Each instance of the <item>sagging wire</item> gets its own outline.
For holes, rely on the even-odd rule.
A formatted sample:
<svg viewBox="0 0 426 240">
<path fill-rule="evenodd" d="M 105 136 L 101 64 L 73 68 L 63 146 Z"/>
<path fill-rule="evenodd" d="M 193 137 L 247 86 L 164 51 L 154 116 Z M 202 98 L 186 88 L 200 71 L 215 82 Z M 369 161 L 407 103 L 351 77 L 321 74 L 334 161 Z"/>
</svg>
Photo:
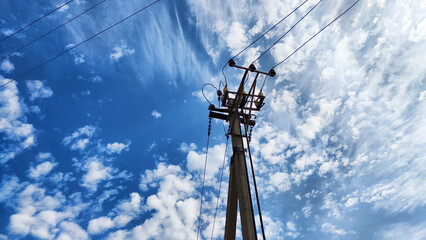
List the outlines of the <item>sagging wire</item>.
<svg viewBox="0 0 426 240">
<path fill-rule="evenodd" d="M 215 225 L 217 214 L 219 203 L 220 195 L 221 191 L 221 187 L 223 178 L 223 176 L 225 165 L 227 153 L 228 145 L 229 142 L 230 128 L 228 128 L 228 132 L 225 135 L 227 139 L 226 143 L 225 152 L 223 160 L 223 163 L 221 171 L 220 181 L 217 198 L 216 206 L 214 216 L 213 226 L 212 227 L 211 240 L 213 239 Z"/>
<path fill-rule="evenodd" d="M 318 31 L 318 32 L 306 41 L 299 47 L 283 60 L 277 64 L 272 67 L 272 69 L 275 68 L 287 60 L 293 55 L 300 49 L 304 46 L 319 34 L 329 26 L 336 21 L 342 16 L 345 14 L 361 0 L 358 0 L 355 2 L 348 8 L 342 13 L 335 18 L 334 20 L 329 23 L 324 27 Z"/>
<path fill-rule="evenodd" d="M 276 41 L 266 50 L 251 63 L 253 64 L 265 54 L 273 47 L 283 38 L 295 27 L 309 14 L 323 1 L 321 0 L 315 4 L 304 16 L 300 19 L 287 31 Z"/>
<path fill-rule="evenodd" d="M 212 119 L 210 116 L 209 118 L 208 133 L 208 137 L 207 141 L 205 161 L 204 167 L 203 178 L 201 194 L 200 201 L 200 208 L 198 224 L 197 236 L 197 240 L 198 240 L 201 228 L 202 206 L 203 202 L 203 200 L 204 190 L 206 174 L 207 163 L 209 146 L 209 142 L 211 131 L 211 123 Z"/>
<path fill-rule="evenodd" d="M 249 139 L 248 130 L 249 120 L 245 120 L 247 121 L 242 125 L 244 125 L 244 129 L 246 137 L 246 142 L 249 155 L 251 170 L 252 173 L 254 186 L 257 204 L 259 215 L 263 240 L 266 240 L 266 237 L 264 227 L 262 214 L 260 204 L 259 195 L 258 193 L 256 180 L 253 163 L 250 146 L 251 137 L 251 133 L 250 132 L 250 137 Z M 257 116 L 253 114 L 250 114 L 255 116 L 256 119 L 257 117 Z M 246 169 L 247 172 L 247 166 L 245 169 Z M 244 154 L 244 158 L 245 160 L 245 156 Z M 248 179 L 248 175 L 247 173 L 247 177 Z M 250 197 L 250 201 L 252 201 L 251 199 Z"/>
<path fill-rule="evenodd" d="M 234 56 L 230 59 L 233 59 L 237 57 L 242 53 L 263 37 L 269 32 L 277 26 L 286 19 L 292 14 L 305 4 L 308 0 L 306 0 L 299 5 L 293 10 L 279 21 L 266 31 L 262 34 L 260 36 L 247 46 Z M 227 66 L 228 62 L 226 62 L 222 69 L 222 73 L 224 77 L 225 83 L 225 88 L 228 85 L 226 76 L 224 72 L 225 67 Z"/>
<path fill-rule="evenodd" d="M 16 31 L 4 38 L 0 40 L 0 43 L 8 39 L 22 31 L 39 21 L 46 17 L 55 12 L 63 7 L 64 7 L 74 1 L 75 0 L 71 0 L 59 6 L 53 10 L 49 12 L 35 20 L 23 27 Z"/>
<path fill-rule="evenodd" d="M 211 83 L 205 83 L 202 87 L 202 95 L 203 95 L 207 102 L 209 102 L 210 105 L 212 105 L 212 104 L 208 99 L 204 93 L 204 87 L 208 85 L 209 85 L 216 89 L 217 92 L 219 90 Z"/>
<path fill-rule="evenodd" d="M 259 92 L 262 93 L 263 89 L 264 85 L 265 87 L 266 79 L 268 75 L 265 75 L 265 77 L 263 81 L 262 87 L 261 87 Z"/>
<path fill-rule="evenodd" d="M 106 1 L 107 0 L 103 0 L 101 1 L 87 9 L 81 13 L 62 24 L 49 31 L 37 38 L 20 47 L 16 49 L 10 53 L 0 58 L 0 61 L 23 49 L 32 44 L 45 37 L 55 31 L 59 29 L 78 18 L 95 8 Z"/>
<path fill-rule="evenodd" d="M 13 82 L 33 71 L 54 60 L 68 52 L 76 48 L 94 38 L 111 29 L 132 17 L 147 9 L 160 1 L 161 0 L 157 0 L 152 2 L 144 7 L 136 11 L 124 18 L 112 25 L 97 33 L 77 44 L 73 46 L 53 57 L 25 72 L 1 85 L 0 84 L 0 89 Z"/>
</svg>

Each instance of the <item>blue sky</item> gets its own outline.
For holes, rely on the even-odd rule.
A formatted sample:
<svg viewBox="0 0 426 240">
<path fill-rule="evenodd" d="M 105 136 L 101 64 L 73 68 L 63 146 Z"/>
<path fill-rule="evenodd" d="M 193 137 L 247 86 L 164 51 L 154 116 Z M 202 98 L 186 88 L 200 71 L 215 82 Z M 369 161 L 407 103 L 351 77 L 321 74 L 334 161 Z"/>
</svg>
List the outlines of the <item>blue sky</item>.
<svg viewBox="0 0 426 240">
<path fill-rule="evenodd" d="M 201 86 L 208 81 L 217 86 L 223 78 L 221 72 L 224 63 L 302 2 L 285 0 L 199 1 L 195 0 L 163 1 L 94 39 L 0 89 L 0 239 L 196 239 L 197 224 L 208 121 L 208 104 L 201 95 Z M 264 90 L 266 104 L 259 115 L 251 144 L 267 239 L 426 239 L 426 151 L 426 30 L 426 4 L 422 1 L 362 0 L 342 18 L 276 69 L 277 76 L 267 80 Z M 4 83 L 120 20 L 150 2 L 107 0 L 96 8 L 46 37 L 0 62 L 0 82 Z M 324 1 L 255 65 L 266 72 L 353 3 L 352 1 Z M 201 234 L 202 239 L 210 239 L 226 139 L 221 122 L 213 121 L 206 178 Z M 0 56 L 4 56 L 97 3 L 93 1 L 76 0 L 13 37 L 0 43 Z M 65 2 L 63 1 L 3 1 L 0 11 L 0 38 L 4 37 Z M 309 0 L 303 7 L 236 59 L 239 65 L 248 65 L 316 3 Z M 225 168 L 218 214 L 213 239 L 223 239 L 228 174 Z M 236 88 L 242 74 L 238 70 L 225 68 L 230 89 Z M 214 89 L 207 89 L 207 96 L 214 100 Z"/>
</svg>

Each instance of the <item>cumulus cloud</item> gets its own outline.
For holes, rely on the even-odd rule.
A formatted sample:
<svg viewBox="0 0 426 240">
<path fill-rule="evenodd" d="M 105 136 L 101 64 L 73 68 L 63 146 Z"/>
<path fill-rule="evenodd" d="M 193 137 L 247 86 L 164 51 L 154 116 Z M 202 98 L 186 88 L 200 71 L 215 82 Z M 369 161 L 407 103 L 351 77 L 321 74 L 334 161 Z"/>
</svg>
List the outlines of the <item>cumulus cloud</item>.
<svg viewBox="0 0 426 240">
<path fill-rule="evenodd" d="M 15 66 L 7 59 L 6 59 L 2 61 L 0 65 L 0 70 L 6 73 L 11 73 L 15 68 Z"/>
<path fill-rule="evenodd" d="M 57 163 L 53 163 L 49 161 L 47 161 L 39 164 L 34 168 L 35 167 L 31 167 L 29 170 L 28 176 L 32 178 L 37 179 L 46 175 L 50 173 L 53 168 L 57 165 Z"/>
<path fill-rule="evenodd" d="M 130 200 L 123 201 L 116 206 L 114 216 L 116 216 L 112 218 L 108 217 L 100 217 L 89 221 L 88 230 L 89 233 L 94 235 L 102 233 L 113 228 L 123 227 L 140 214 L 142 210 L 141 206 L 142 198 L 138 193 L 135 192 L 130 194 L 131 197 Z"/>
<path fill-rule="evenodd" d="M 337 229 L 336 226 L 330 223 L 323 223 L 321 227 L 321 231 L 335 235 L 345 235 L 348 233 L 342 229 Z"/>
<path fill-rule="evenodd" d="M 85 62 L 85 57 L 82 53 L 81 55 L 75 55 L 74 57 L 74 61 L 75 65 L 77 65 Z"/>
<path fill-rule="evenodd" d="M 114 63 L 115 62 L 116 62 L 120 59 L 125 56 L 131 55 L 135 53 L 135 50 L 133 49 L 129 49 L 126 44 L 123 43 L 123 44 L 119 46 L 115 46 L 113 49 L 113 53 L 110 54 L 110 61 Z"/>
<path fill-rule="evenodd" d="M 97 83 L 102 82 L 103 81 L 101 77 L 98 75 L 92 78 L 92 82 Z"/>
<path fill-rule="evenodd" d="M 96 191 L 99 183 L 106 180 L 112 179 L 113 169 L 112 167 L 106 166 L 101 162 L 95 159 L 92 161 L 87 162 L 83 168 L 86 172 L 83 177 L 82 181 L 82 185 L 92 191 Z"/>
<path fill-rule="evenodd" d="M 223 165 L 225 149 L 225 144 L 219 144 L 209 148 L 207 160 L 206 174 L 207 184 L 213 184 L 212 180 L 215 174 L 217 174 L 222 166 Z M 189 171 L 196 171 L 200 173 L 204 170 L 205 156 L 205 152 L 203 151 L 198 152 L 193 150 L 190 150 L 187 155 L 187 167 Z"/>
<path fill-rule="evenodd" d="M 193 151 L 197 149 L 197 145 L 194 143 L 192 143 L 188 144 L 184 142 L 185 143 L 181 143 L 181 146 L 180 144 L 179 150 L 185 153 L 188 153 L 189 151 Z"/>
<path fill-rule="evenodd" d="M 155 119 L 158 119 L 162 117 L 161 113 L 160 113 L 155 110 L 153 110 L 151 114 Z"/>
<path fill-rule="evenodd" d="M 85 230 L 81 228 L 78 224 L 71 222 L 70 222 L 65 221 L 60 224 L 61 231 L 57 239 L 60 240 L 85 240 L 89 239 L 88 235 Z"/>
<path fill-rule="evenodd" d="M 48 98 L 52 96 L 53 94 L 53 92 L 49 87 L 45 86 L 43 82 L 39 80 L 27 80 L 26 83 L 26 85 L 30 94 L 30 100 L 32 101 L 39 98 Z"/>
<path fill-rule="evenodd" d="M 46 189 L 35 186 L 37 185 L 30 184 L 21 192 L 17 194 L 16 205 L 17 213 L 10 216 L 9 228 L 12 233 L 24 237 L 28 235 L 38 238 L 45 239 L 49 239 L 54 238 L 57 232 L 58 224 L 67 219 L 73 219 L 85 208 L 85 204 L 72 204 L 68 205 L 67 201 L 61 193 L 57 193 L 54 196 L 46 194 Z M 76 236 L 83 236 L 83 240 L 85 232 L 74 223 L 66 224 L 66 223 L 60 226 L 65 229 L 65 233 L 71 229 L 80 230 L 75 232 Z M 66 235 L 71 235 L 74 233 L 70 233 Z M 64 235 L 62 239 L 66 239 Z"/>
<path fill-rule="evenodd" d="M 197 213 L 198 201 L 192 197 L 195 193 L 195 187 L 190 175 L 187 175 L 179 166 L 171 165 L 167 166 L 161 162 L 155 170 L 147 170 L 141 177 L 141 183 L 140 185 L 142 190 L 147 190 L 152 187 L 157 188 L 157 193 L 147 197 L 146 202 L 143 208 L 147 211 L 151 212 L 152 216 L 139 225 L 130 230 L 120 230 L 109 235 L 109 239 L 126 238 L 149 239 L 191 239 L 196 238 L 195 226 Z M 133 208 L 132 204 L 128 204 Z"/>
<path fill-rule="evenodd" d="M 130 140 L 127 144 L 116 142 L 112 143 L 108 143 L 106 146 L 102 147 L 102 150 L 100 151 L 103 151 L 109 154 L 119 154 L 123 151 L 129 151 L 129 147 L 131 143 Z"/>
<path fill-rule="evenodd" d="M 94 126 L 90 125 L 85 126 L 78 129 L 70 135 L 66 136 L 63 140 L 62 143 L 67 146 L 70 146 L 71 151 L 72 150 L 84 150 L 91 142 L 90 143 L 90 138 L 94 135 L 97 130 L 98 129 Z"/>
<path fill-rule="evenodd" d="M 0 133 L 3 133 L 2 140 L 3 143 L 0 147 L 0 163 L 3 164 L 14 158 L 18 154 L 24 150 L 36 145 L 36 138 L 35 134 L 36 130 L 32 124 L 27 123 L 26 116 L 26 111 L 27 107 L 19 95 L 18 89 L 15 82 L 12 82 L 0 89 Z M 0 75 L 0 81 L 2 84 L 8 82 L 8 79 L 3 79 Z"/>
<path fill-rule="evenodd" d="M 103 232 L 113 227 L 114 227 L 114 222 L 108 217 L 100 217 L 90 221 L 88 227 L 88 232 L 91 234 L 98 234 Z"/>
</svg>

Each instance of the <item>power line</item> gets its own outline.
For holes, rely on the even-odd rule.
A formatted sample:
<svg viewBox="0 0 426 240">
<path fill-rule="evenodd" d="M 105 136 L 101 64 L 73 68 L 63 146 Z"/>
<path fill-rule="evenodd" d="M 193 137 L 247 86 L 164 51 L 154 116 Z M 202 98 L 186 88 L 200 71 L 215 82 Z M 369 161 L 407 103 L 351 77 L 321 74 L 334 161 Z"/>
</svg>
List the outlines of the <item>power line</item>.
<svg viewBox="0 0 426 240">
<path fill-rule="evenodd" d="M 320 30 L 314 35 L 306 41 L 299 47 L 283 60 L 277 64 L 272 67 L 272 69 L 275 68 L 287 60 L 293 55 L 300 49 L 304 46 L 314 38 L 320 33 L 333 23 L 336 21 L 342 16 L 349 11 L 352 7 L 356 5 L 360 0 L 358 0 L 355 2 L 348 8 L 342 13 Z"/>
<path fill-rule="evenodd" d="M 209 142 L 211 131 L 211 123 L 212 119 L 213 118 L 209 117 L 208 134 L 207 144 L 206 148 L 206 152 L 204 168 L 203 177 L 201 194 L 200 201 L 200 208 L 198 224 L 197 236 L 197 240 L 198 240 L 201 228 L 201 221 L 202 209 L 204 190 L 206 174 L 207 163 L 209 146 Z"/>
<path fill-rule="evenodd" d="M 251 63 L 253 64 L 265 54 L 273 47 L 283 38 L 295 27 L 309 14 L 323 1 L 321 0 L 316 4 L 300 19 L 287 31 L 276 41 L 265 51 L 258 57 Z"/>
<path fill-rule="evenodd" d="M 27 25 L 23 27 L 17 31 L 4 38 L 0 40 L 0 43 L 6 40 L 20 32 L 24 30 L 30 26 L 46 17 L 58 10 L 67 5 L 73 1 L 75 0 L 71 0 L 61 5 L 55 9 L 46 14 L 35 20 Z"/>
<path fill-rule="evenodd" d="M 101 1 L 95 5 L 89 8 L 83 12 L 67 21 L 64 23 L 53 29 L 39 37 L 35 39 L 21 47 L 17 49 L 5 56 L 0 59 L 0 61 L 23 49 L 41 39 L 53 32 L 66 25 L 76 19 L 85 14 L 99 5 L 106 1 L 107 0 L 103 0 Z"/>
<path fill-rule="evenodd" d="M 284 17 L 278 22 L 261 35 L 255 40 L 246 47 L 233 57 L 232 58 L 232 59 L 237 57 L 238 56 L 243 52 L 246 50 L 255 43 L 261 38 L 278 25 L 292 14 L 306 3 L 309 0 L 305 0 L 305 1 L 294 9 L 294 10 Z"/>
<path fill-rule="evenodd" d="M 215 211 L 214 215 L 214 219 L 212 227 L 211 240 L 213 239 L 215 225 L 216 219 L 219 203 L 220 195 L 221 191 L 221 187 L 223 178 L 223 174 L 225 166 L 227 152 L 229 140 L 230 127 L 228 130 L 228 133 L 225 134 L 227 138 L 225 149 L 225 151 L 222 168 L 221 173 L 220 181 L 217 198 Z"/>
<path fill-rule="evenodd" d="M 29 73 L 52 61 L 64 54 L 74 49 L 90 40 L 107 31 L 123 22 L 139 13 L 155 4 L 161 0 L 157 0 L 140 9 L 128 16 L 112 25 L 92 36 L 74 46 L 64 51 L 52 58 L 27 71 L 20 75 L 12 79 L 4 84 L 0 86 L 0 90 L 3 87 Z"/>
<path fill-rule="evenodd" d="M 305 4 L 308 0 L 306 0 L 303 2 L 292 11 L 275 24 L 265 32 L 256 39 L 242 50 L 233 57 L 230 59 L 233 59 L 237 57 L 251 46 L 273 29 L 286 19 L 292 14 Z M 226 77 L 224 73 L 224 69 L 226 66 L 228 62 L 226 62 L 222 69 L 222 73 L 224 77 L 226 86 L 227 86 L 227 81 Z"/>
</svg>

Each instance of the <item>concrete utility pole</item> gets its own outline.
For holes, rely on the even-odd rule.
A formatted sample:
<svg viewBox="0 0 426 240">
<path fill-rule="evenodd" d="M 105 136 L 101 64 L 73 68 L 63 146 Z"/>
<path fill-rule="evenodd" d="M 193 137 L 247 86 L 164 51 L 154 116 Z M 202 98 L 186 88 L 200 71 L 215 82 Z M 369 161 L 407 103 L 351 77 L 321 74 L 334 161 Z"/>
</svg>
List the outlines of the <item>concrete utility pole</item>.
<svg viewBox="0 0 426 240">
<path fill-rule="evenodd" d="M 264 97 L 262 93 L 255 94 L 257 78 L 261 74 L 275 77 L 275 73 L 272 69 L 269 73 L 257 71 L 253 64 L 248 68 L 237 66 L 232 59 L 229 62 L 229 66 L 245 70 L 244 74 L 237 92 L 228 91 L 227 86 L 225 86 L 223 95 L 221 99 L 222 104 L 222 108 L 216 108 L 213 104 L 209 108 L 210 112 L 209 117 L 216 118 L 228 121 L 230 125 L 233 150 L 233 155 L 231 159 L 226 218 L 224 240 L 235 240 L 236 232 L 237 217 L 238 205 L 239 205 L 243 238 L 245 240 L 252 240 L 257 239 L 256 229 L 251 195 L 249 178 L 246 163 L 243 137 L 248 138 L 248 127 L 254 127 L 255 121 L 251 119 L 252 111 L 259 111 L 263 104 Z M 255 77 L 248 93 L 244 92 L 244 87 L 247 77 L 249 71 L 256 73 Z M 242 123 L 244 127 L 244 136 L 241 127 Z"/>
</svg>

